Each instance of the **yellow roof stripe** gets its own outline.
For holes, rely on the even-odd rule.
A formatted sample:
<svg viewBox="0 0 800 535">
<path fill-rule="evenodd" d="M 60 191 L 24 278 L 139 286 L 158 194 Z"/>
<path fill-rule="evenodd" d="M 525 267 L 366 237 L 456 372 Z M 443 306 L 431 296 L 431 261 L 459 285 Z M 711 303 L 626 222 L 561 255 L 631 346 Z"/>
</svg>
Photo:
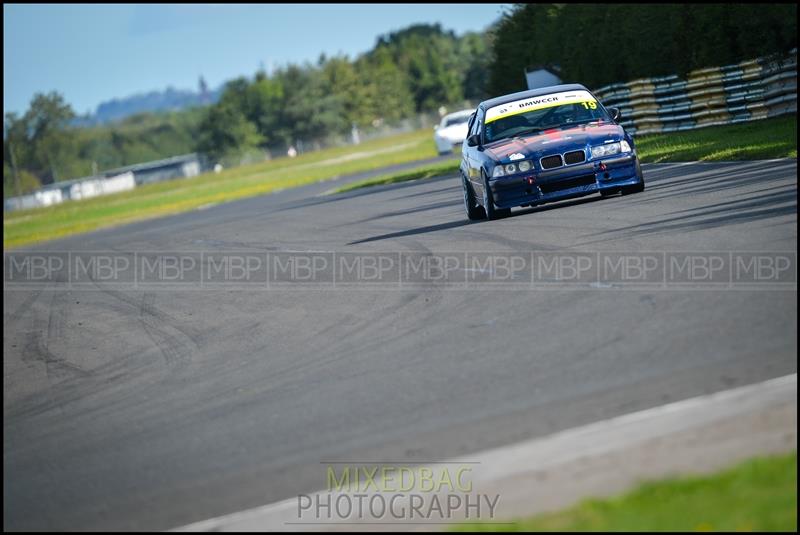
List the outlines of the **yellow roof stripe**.
<svg viewBox="0 0 800 535">
<path fill-rule="evenodd" d="M 596 102 L 596 100 L 588 91 L 578 90 L 543 95 L 515 101 L 503 104 L 490 108 L 486 113 L 485 123 L 487 124 L 496 120 L 523 113 L 530 111 L 569 104 L 584 102 Z"/>
</svg>

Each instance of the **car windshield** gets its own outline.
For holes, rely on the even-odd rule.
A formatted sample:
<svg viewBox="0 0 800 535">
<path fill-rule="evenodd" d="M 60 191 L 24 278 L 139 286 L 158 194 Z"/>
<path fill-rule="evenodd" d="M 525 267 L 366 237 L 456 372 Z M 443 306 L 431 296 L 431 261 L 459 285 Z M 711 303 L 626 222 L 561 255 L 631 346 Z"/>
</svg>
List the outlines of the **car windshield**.
<svg viewBox="0 0 800 535">
<path fill-rule="evenodd" d="M 469 115 L 462 115 L 464 116 L 459 116 L 447 118 L 444 119 L 444 127 L 447 127 L 460 124 L 467 123 L 469 119 Z"/>
<path fill-rule="evenodd" d="M 591 94 L 584 90 L 567 94 L 563 93 L 542 96 L 501 105 L 488 110 L 484 133 L 486 143 L 519 136 L 535 134 L 544 130 L 566 126 L 586 124 L 602 120 L 610 120 L 606 112 Z"/>
</svg>

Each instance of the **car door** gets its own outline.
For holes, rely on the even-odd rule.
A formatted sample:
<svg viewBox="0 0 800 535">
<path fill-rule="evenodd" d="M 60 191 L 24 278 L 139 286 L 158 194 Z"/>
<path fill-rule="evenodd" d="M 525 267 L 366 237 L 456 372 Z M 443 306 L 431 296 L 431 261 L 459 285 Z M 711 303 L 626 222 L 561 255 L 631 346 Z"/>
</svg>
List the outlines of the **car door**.
<svg viewBox="0 0 800 535">
<path fill-rule="evenodd" d="M 468 123 L 467 135 L 465 139 L 462 143 L 462 156 L 461 169 L 465 177 L 469 179 L 470 173 L 470 167 L 471 153 L 474 149 L 474 147 L 468 147 L 467 141 L 473 130 L 473 127 L 476 121 L 477 113 L 473 113 L 470 117 Z"/>
<path fill-rule="evenodd" d="M 481 173 L 484 156 L 480 146 L 469 147 L 469 173 L 468 177 L 472 184 L 474 193 L 479 196 L 483 195 L 483 190 L 484 186 Z M 483 110 L 479 109 L 477 113 L 473 126 L 469 133 L 472 135 L 480 135 L 482 131 L 483 121 L 484 117 Z"/>
</svg>

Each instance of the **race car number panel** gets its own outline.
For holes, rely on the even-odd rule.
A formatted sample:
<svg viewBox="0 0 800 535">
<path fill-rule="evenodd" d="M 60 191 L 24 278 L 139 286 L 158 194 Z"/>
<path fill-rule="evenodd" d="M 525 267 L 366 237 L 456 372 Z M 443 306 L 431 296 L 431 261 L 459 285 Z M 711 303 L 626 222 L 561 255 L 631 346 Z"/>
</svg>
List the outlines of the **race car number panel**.
<svg viewBox="0 0 800 535">
<path fill-rule="evenodd" d="M 526 112 L 540 109 L 568 104 L 583 104 L 586 108 L 597 109 L 596 99 L 587 91 L 567 91 L 514 101 L 496 106 L 487 110 L 486 114 L 485 123 L 487 124 L 499 119 Z"/>
</svg>

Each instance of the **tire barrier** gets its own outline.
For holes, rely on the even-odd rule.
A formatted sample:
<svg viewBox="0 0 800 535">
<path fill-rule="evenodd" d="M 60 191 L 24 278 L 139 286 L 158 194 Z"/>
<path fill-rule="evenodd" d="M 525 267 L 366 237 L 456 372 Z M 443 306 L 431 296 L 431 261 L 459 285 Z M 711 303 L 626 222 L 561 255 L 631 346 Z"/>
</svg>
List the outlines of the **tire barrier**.
<svg viewBox="0 0 800 535">
<path fill-rule="evenodd" d="M 612 84 L 593 91 L 605 106 L 619 108 L 622 114 L 621 124 L 632 133 L 645 134 L 686 130 L 716 125 L 730 124 L 789 114 L 797 112 L 797 49 L 782 58 L 760 58 L 726 66 L 701 69 L 690 72 L 684 80 L 675 75 L 634 80 L 630 82 Z"/>
</svg>

